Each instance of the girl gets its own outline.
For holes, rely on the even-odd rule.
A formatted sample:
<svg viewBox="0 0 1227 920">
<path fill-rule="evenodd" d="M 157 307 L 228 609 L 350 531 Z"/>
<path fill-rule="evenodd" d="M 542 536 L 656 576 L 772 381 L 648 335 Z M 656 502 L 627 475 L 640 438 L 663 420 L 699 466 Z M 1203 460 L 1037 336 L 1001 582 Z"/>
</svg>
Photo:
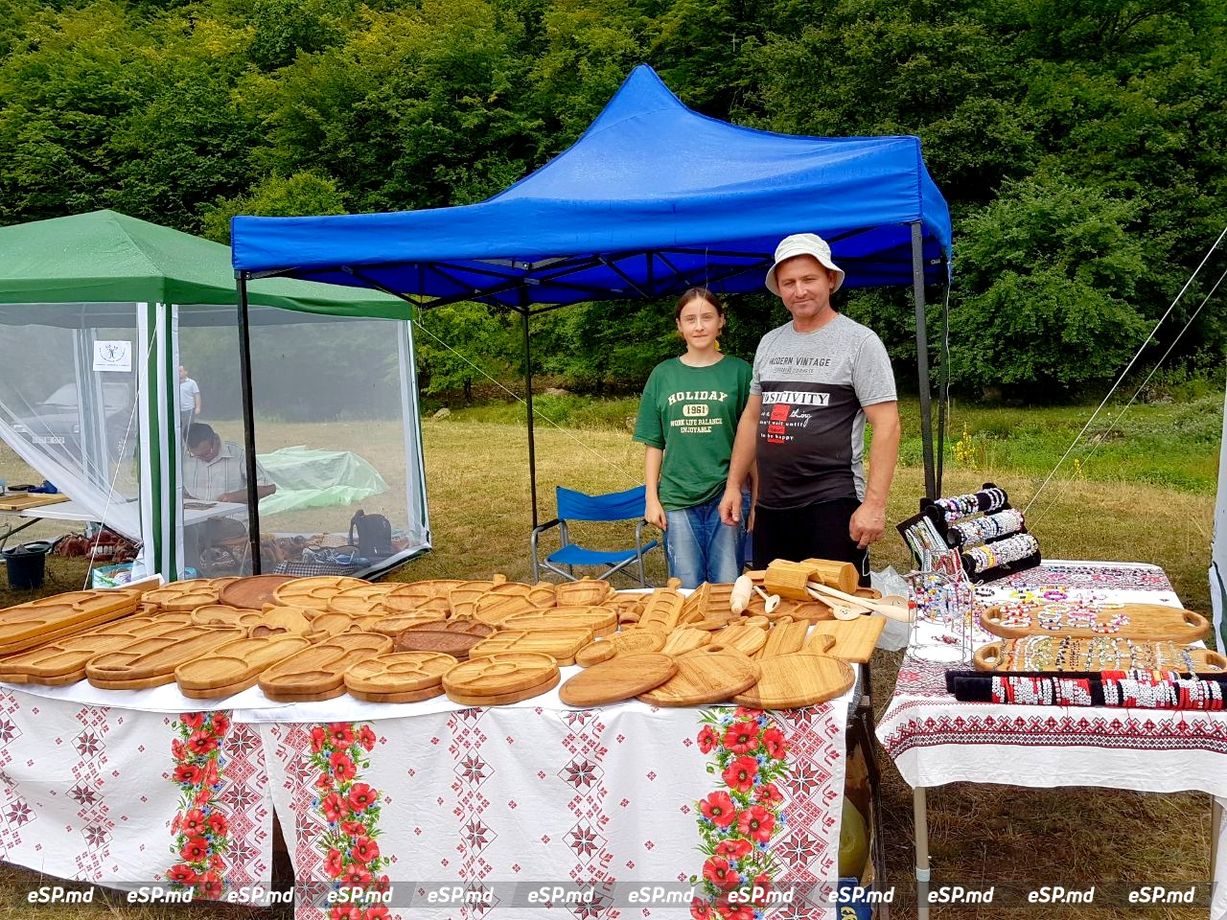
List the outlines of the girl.
<svg viewBox="0 0 1227 920">
<path fill-rule="evenodd" d="M 733 582 L 744 567 L 744 536 L 749 507 L 747 492 L 740 524 L 726 525 L 720 521 L 719 504 L 723 494 L 738 421 L 747 401 L 752 370 L 746 361 L 720 353 L 716 344 L 725 322 L 723 305 L 713 293 L 701 286 L 687 290 L 677 301 L 674 320 L 687 348 L 683 356 L 663 361 L 652 371 L 642 397 L 634 438 L 645 445 L 646 520 L 664 530 L 670 575 L 682 580 L 682 587 L 693 588 L 704 582 Z"/>
</svg>

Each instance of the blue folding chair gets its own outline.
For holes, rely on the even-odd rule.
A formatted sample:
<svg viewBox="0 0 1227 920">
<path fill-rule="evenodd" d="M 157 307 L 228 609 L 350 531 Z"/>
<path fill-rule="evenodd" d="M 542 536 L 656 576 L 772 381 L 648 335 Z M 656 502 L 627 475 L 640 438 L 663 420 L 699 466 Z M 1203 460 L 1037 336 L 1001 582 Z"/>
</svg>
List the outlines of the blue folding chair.
<svg viewBox="0 0 1227 920">
<path fill-rule="evenodd" d="M 659 545 L 658 539 L 645 543 L 643 538 L 644 518 L 646 507 L 646 488 L 642 485 L 624 492 L 590 495 L 561 487 L 556 488 L 557 518 L 533 529 L 530 540 L 533 578 L 537 581 L 541 566 L 570 580 L 576 580 L 574 566 L 604 566 L 599 577 L 606 577 L 622 570 L 633 563 L 638 563 L 638 583 L 647 586 L 643 561 L 644 555 Z M 607 551 L 586 548 L 570 541 L 568 522 L 613 522 L 636 519 L 635 546 L 624 549 Z M 555 527 L 559 529 L 561 547 L 539 561 L 538 543 L 543 533 Z"/>
</svg>

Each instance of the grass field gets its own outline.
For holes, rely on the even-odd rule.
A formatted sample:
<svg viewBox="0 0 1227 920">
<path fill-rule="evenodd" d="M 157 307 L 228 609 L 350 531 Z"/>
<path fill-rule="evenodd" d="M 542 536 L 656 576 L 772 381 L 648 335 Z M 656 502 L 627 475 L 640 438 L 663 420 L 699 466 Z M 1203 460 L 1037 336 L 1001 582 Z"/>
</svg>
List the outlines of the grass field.
<svg viewBox="0 0 1227 920">
<path fill-rule="evenodd" d="M 982 879 L 1084 887 L 1114 881 L 1174 884 L 1209 880 L 1209 799 L 1201 794 L 1150 795 L 1097 789 L 1024 790 L 1005 786 L 955 784 L 929 793 L 929 820 L 935 877 L 967 883 Z M 1050 482 L 1028 519 L 1048 558 L 1147 561 L 1164 567 L 1187 607 L 1205 611 L 1209 604 L 1207 579 L 1222 402 L 1219 396 L 1186 405 L 1136 406 L 1100 451 Z M 397 580 L 477 576 L 503 571 L 515 580 L 528 578 L 527 536 L 531 525 L 525 432 L 503 408 L 465 410 L 423 425 L 434 550 L 396 573 Z M 1089 415 L 1090 409 L 980 410 L 955 408 L 944 492 L 952 495 L 991 479 L 1009 490 L 1013 502 L 1023 508 Z M 541 520 L 552 517 L 552 488 L 556 483 L 598 492 L 629 487 L 642 480 L 642 449 L 631 443 L 624 424 L 634 401 L 584 406 L 574 400 L 560 429 L 539 422 L 537 437 Z M 882 758 L 889 882 L 899 888 L 895 917 L 916 915 L 908 894 L 913 872 L 911 792 L 889 761 Z M 905 409 L 909 433 L 888 511 L 890 525 L 911 514 L 923 489 L 913 410 Z M 1124 916 L 1204 919 L 1205 909 L 1171 907 L 1127 912 L 1069 907 L 1016 912 L 1020 917 L 1089 918 Z M 0 870 L 0 916 L 28 916 L 23 896 L 39 879 L 23 869 Z M 41 910 L 48 917 L 162 918 L 184 911 L 97 905 L 89 909 Z M 880 712 L 888 701 L 899 657 L 880 653 L 875 662 L 877 705 Z M 52 559 L 46 593 L 81 584 L 82 564 Z M 874 553 L 874 568 L 909 566 L 902 543 L 890 532 Z M 995 908 L 937 907 L 934 918 L 1010 917 L 1013 913 Z M 286 918 L 290 912 L 196 907 L 193 915 Z M 309 432 L 263 429 L 261 448 L 301 442 Z M 389 446 L 357 432 L 349 449 L 378 454 Z M 0 451 L 0 474 L 15 482 L 13 458 Z M 19 599 L 11 593 L 0 593 L 0 604 Z"/>
</svg>

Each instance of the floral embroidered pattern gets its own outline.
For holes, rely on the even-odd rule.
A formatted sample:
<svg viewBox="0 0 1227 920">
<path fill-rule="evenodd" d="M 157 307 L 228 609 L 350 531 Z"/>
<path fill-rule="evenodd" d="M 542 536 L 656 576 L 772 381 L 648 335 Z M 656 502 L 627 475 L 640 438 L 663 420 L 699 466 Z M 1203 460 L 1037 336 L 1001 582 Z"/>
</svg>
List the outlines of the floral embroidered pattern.
<svg viewBox="0 0 1227 920">
<path fill-rule="evenodd" d="M 786 777 L 788 744 L 783 732 L 767 713 L 754 709 L 725 707 L 704 711 L 697 740 L 701 752 L 711 758 L 706 772 L 720 777 L 721 787 L 696 803 L 701 852 L 705 855 L 701 879 L 695 875 L 690 882 L 702 885 L 703 895 L 693 898 L 690 915 L 698 920 L 751 920 L 760 914 L 747 899 L 730 902 L 731 891 L 746 895 L 753 889 L 765 896 L 780 869 L 769 842 L 784 829 L 785 815 L 781 809 L 783 797 L 776 783 Z"/>
<path fill-rule="evenodd" d="M 379 874 L 390 860 L 381 854 L 377 840 L 379 836 L 380 796 L 377 790 L 359 779 L 359 771 L 370 768 L 369 754 L 374 748 L 376 736 L 369 724 L 341 723 L 314 726 L 311 731 L 309 763 L 318 774 L 315 784 L 318 794 L 314 805 L 329 827 L 317 843 L 324 855 L 324 867 L 334 890 L 348 889 L 349 903 L 332 907 L 330 920 L 378 920 L 389 917 L 388 908 L 366 893 L 385 893 L 389 886 L 388 876 Z"/>
<path fill-rule="evenodd" d="M 178 735 L 171 743 L 174 765 L 172 779 L 181 788 L 180 807 L 170 826 L 175 838 L 172 850 L 178 861 L 165 874 L 175 890 L 193 889 L 194 895 L 209 899 L 218 899 L 223 895 L 224 857 L 229 848 L 229 823 L 218 802 L 226 760 L 222 753 L 222 742 L 230 731 L 232 722 L 227 712 L 182 713 L 172 727 Z"/>
</svg>

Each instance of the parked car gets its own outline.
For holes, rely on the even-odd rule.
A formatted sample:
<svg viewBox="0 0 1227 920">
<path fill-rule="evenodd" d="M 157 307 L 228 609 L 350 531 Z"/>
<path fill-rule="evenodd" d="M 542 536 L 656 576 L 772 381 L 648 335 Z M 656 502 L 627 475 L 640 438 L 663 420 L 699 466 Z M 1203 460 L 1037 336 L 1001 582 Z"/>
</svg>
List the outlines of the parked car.
<svg viewBox="0 0 1227 920">
<path fill-rule="evenodd" d="M 14 430 L 35 445 L 51 448 L 54 452 L 75 460 L 80 464 L 81 444 L 79 397 L 76 383 L 69 383 L 60 387 L 44 400 L 32 407 L 28 415 L 17 417 L 12 420 Z M 125 435 L 134 443 L 136 426 L 128 427 L 133 411 L 133 393 L 128 383 L 120 381 L 102 383 L 106 448 L 110 460 L 118 459 Z"/>
</svg>

